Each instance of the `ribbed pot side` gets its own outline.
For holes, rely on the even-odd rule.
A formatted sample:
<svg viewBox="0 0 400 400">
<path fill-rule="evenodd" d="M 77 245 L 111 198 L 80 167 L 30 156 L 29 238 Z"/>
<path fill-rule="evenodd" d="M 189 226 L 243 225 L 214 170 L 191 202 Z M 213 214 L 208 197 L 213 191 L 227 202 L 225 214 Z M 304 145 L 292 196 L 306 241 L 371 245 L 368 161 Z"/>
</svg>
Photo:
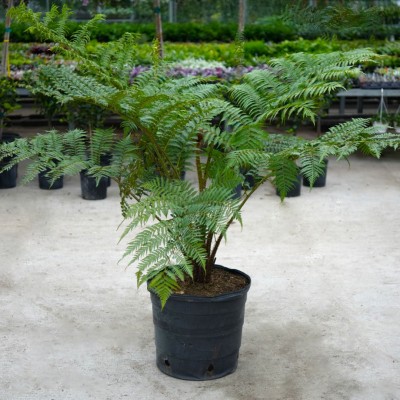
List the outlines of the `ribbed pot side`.
<svg viewBox="0 0 400 400">
<path fill-rule="evenodd" d="M 248 283 L 246 287 L 237 291 L 212 297 L 203 297 L 188 295 L 171 295 L 162 311 L 159 297 L 150 291 L 153 310 L 153 320 L 155 328 L 156 360 L 157 366 L 163 373 L 176 378 L 188 380 L 208 380 L 220 378 L 235 371 L 237 366 L 243 326 L 246 300 L 251 281 L 249 276 L 240 271 L 226 268 L 221 266 L 214 266 L 245 277 Z"/>
</svg>

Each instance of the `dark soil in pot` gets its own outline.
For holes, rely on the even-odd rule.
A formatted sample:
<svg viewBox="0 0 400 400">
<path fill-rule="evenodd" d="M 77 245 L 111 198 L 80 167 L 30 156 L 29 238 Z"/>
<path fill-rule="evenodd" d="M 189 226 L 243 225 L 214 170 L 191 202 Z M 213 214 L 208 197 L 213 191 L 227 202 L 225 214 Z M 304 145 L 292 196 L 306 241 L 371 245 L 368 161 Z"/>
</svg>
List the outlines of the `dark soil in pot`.
<svg viewBox="0 0 400 400">
<path fill-rule="evenodd" d="M 221 267 L 217 267 L 212 270 L 211 278 L 212 280 L 212 285 L 201 283 L 194 283 L 191 278 L 187 278 L 181 285 L 180 290 L 177 294 L 181 294 L 199 296 L 205 296 L 210 297 L 240 290 L 247 286 L 249 283 L 247 275 L 234 273 L 231 273 L 229 269 Z"/>
<path fill-rule="evenodd" d="M 107 198 L 107 192 L 108 180 L 105 178 L 101 178 L 97 186 L 96 178 L 87 175 L 86 171 L 80 171 L 80 175 L 82 198 L 88 200 L 99 200 Z"/>
<path fill-rule="evenodd" d="M 216 274 L 213 278 L 220 280 L 212 286 L 225 285 L 226 281 L 233 283 L 233 288 L 228 288 L 229 292 L 222 294 L 201 295 L 189 294 L 191 285 L 184 286 L 182 294 L 174 294 L 168 300 L 165 307 L 161 309 L 160 299 L 150 291 L 153 309 L 153 319 L 155 328 L 156 358 L 157 367 L 164 373 L 175 378 L 190 380 L 208 380 L 220 378 L 234 372 L 237 366 L 242 333 L 246 300 L 251 280 L 247 275 L 239 271 L 217 266 L 215 266 Z M 205 285 L 199 284 L 194 290 L 202 292 Z M 221 292 L 221 287 L 217 292 Z"/>
</svg>

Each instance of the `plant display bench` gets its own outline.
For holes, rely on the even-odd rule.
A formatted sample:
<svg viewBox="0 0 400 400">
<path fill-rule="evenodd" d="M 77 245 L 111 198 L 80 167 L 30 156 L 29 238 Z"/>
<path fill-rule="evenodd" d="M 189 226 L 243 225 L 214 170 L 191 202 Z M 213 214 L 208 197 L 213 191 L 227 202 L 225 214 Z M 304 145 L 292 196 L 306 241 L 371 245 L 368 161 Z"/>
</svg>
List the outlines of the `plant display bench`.
<svg viewBox="0 0 400 400">
<path fill-rule="evenodd" d="M 340 99 L 339 106 L 339 115 L 343 116 L 345 114 L 346 98 L 357 98 L 357 114 L 363 114 L 364 98 L 375 98 L 380 99 L 382 94 L 382 89 L 378 88 L 374 89 L 362 89 L 356 88 L 354 89 L 344 90 L 337 93 L 337 97 Z M 383 98 L 400 98 L 400 89 L 383 89 Z"/>
</svg>

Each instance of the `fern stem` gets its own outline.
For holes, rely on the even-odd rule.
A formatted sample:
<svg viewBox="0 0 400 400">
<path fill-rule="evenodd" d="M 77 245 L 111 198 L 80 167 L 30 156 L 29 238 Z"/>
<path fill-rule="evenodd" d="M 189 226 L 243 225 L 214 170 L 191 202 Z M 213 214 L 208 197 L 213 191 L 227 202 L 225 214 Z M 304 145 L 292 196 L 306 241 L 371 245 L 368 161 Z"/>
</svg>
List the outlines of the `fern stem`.
<svg viewBox="0 0 400 400">
<path fill-rule="evenodd" d="M 204 175 L 205 177 L 209 176 L 209 169 L 211 164 L 212 156 L 210 154 L 214 148 L 213 144 L 208 151 L 207 159 L 206 162 L 204 170 Z"/>
<path fill-rule="evenodd" d="M 137 121 L 132 121 L 138 127 L 140 131 L 144 133 L 151 142 L 154 147 L 154 149 L 158 158 L 159 163 L 165 176 L 169 177 L 173 176 L 177 179 L 179 179 L 179 173 L 174 164 L 170 160 L 167 153 L 164 150 L 158 143 L 152 132 Z"/>
<path fill-rule="evenodd" d="M 214 246 L 207 260 L 207 264 L 211 262 L 213 266 L 214 265 L 216 258 L 216 254 L 224 236 L 222 232 L 217 239 Z M 242 202 L 239 206 L 237 211 L 240 211 L 244 206 L 248 200 L 252 195 L 264 182 L 268 180 L 269 176 L 266 176 L 257 183 L 252 189 L 244 198 Z M 231 217 L 231 219 L 226 223 L 225 228 L 223 231 L 225 233 L 235 219 L 235 217 Z"/>
<path fill-rule="evenodd" d="M 201 153 L 201 147 L 202 139 L 201 134 L 198 134 L 196 148 L 196 158 L 195 156 L 196 164 L 196 168 L 198 180 L 199 190 L 199 192 L 201 192 L 205 189 L 206 183 L 205 177 L 202 173 L 201 168 L 201 157 L 200 159 Z"/>
</svg>

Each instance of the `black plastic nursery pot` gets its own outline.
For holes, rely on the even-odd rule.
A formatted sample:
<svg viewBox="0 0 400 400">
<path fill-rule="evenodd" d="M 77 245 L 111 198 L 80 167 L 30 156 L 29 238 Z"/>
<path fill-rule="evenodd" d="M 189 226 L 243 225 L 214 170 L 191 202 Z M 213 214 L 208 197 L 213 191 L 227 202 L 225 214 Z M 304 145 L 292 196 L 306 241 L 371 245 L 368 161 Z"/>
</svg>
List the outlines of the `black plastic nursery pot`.
<svg viewBox="0 0 400 400">
<path fill-rule="evenodd" d="M 324 187 L 326 184 L 327 171 L 328 163 L 328 159 L 324 160 L 324 173 L 317 177 L 313 185 L 313 187 Z M 309 179 L 305 177 L 303 177 L 303 185 L 307 187 L 310 187 L 311 185 Z"/>
<path fill-rule="evenodd" d="M 14 165 L 11 169 L 4 171 L 0 174 L 0 189 L 4 189 L 17 187 L 16 186 L 17 182 L 17 173 L 18 165 Z M 4 162 L 0 162 L 0 170 L 5 166 L 7 165 L 10 160 L 5 158 Z"/>
<path fill-rule="evenodd" d="M 240 199 L 242 194 L 242 185 L 240 184 L 236 186 L 233 190 L 232 195 L 232 199 Z"/>
<path fill-rule="evenodd" d="M 100 165 L 104 166 L 108 166 L 111 164 L 112 158 L 112 154 L 110 153 L 105 153 L 107 154 L 103 154 L 100 158 Z M 105 179 L 107 179 L 107 186 L 109 187 L 111 184 L 111 178 L 109 177 Z"/>
<path fill-rule="evenodd" d="M 88 200 L 101 200 L 107 198 L 107 190 L 108 182 L 107 178 L 101 178 L 97 186 L 96 178 L 87 175 L 86 171 L 81 171 L 80 174 L 81 188 L 82 198 Z"/>
<path fill-rule="evenodd" d="M 0 173 L 0 189 L 14 188 L 17 184 L 18 164 L 16 164 L 10 169 Z M 8 143 L 20 138 L 20 135 L 15 133 L 3 133 L 1 143 Z M 0 170 L 12 160 L 9 158 L 5 158 L 0 164 Z"/>
<path fill-rule="evenodd" d="M 302 177 L 303 176 L 299 173 L 295 182 L 294 181 L 294 185 L 291 190 L 290 189 L 286 195 L 286 197 L 297 197 L 301 195 Z M 280 192 L 277 188 L 276 190 L 276 194 L 279 196 L 280 196 Z"/>
<path fill-rule="evenodd" d="M 240 290 L 212 297 L 205 297 L 173 294 L 168 300 L 163 310 L 159 298 L 150 290 L 153 312 L 153 320 L 155 328 L 156 364 L 160 371 L 170 376 L 181 379 L 197 381 L 217 379 L 234 372 L 237 368 L 245 310 L 245 304 L 251 281 L 249 276 L 240 271 L 226 268 L 221 266 L 214 266 L 246 278 L 248 285 Z"/>
<path fill-rule="evenodd" d="M 49 170 L 41 171 L 38 175 L 39 184 L 39 188 L 45 190 L 55 190 L 63 188 L 63 176 L 61 176 L 54 181 L 54 182 L 49 178 L 45 175 L 50 171 Z"/>
</svg>

